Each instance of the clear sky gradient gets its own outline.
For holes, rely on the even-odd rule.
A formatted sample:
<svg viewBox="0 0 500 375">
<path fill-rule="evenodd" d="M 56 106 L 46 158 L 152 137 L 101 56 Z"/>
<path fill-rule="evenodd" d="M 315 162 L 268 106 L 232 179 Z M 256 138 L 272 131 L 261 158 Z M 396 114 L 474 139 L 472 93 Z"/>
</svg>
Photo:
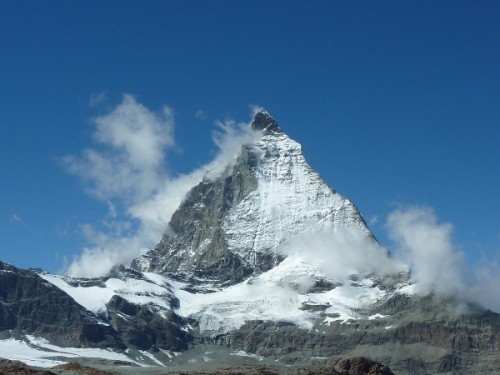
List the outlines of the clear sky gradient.
<svg viewBox="0 0 500 375">
<path fill-rule="evenodd" d="M 151 111 L 158 113 L 167 104 L 175 113 L 174 146 L 165 162 L 170 175 L 187 173 L 212 159 L 216 150 L 211 138 L 215 120 L 249 121 L 252 104 L 265 107 L 292 138 L 301 143 L 307 160 L 333 188 L 354 201 L 381 242 L 390 248 L 384 227 L 387 215 L 400 205 L 432 206 L 440 222 L 454 224 L 453 240 L 470 262 L 493 261 L 500 254 L 500 1 L 66 1 L 0 1 L 0 118 L 1 130 L 0 259 L 21 267 L 40 267 L 56 273 L 88 244 L 81 225 L 90 224 L 103 231 L 103 220 L 109 216 L 109 205 L 87 194 L 81 181 L 62 167 L 61 157 L 78 154 L 93 145 L 94 119 L 115 109 L 126 92 Z"/>
</svg>

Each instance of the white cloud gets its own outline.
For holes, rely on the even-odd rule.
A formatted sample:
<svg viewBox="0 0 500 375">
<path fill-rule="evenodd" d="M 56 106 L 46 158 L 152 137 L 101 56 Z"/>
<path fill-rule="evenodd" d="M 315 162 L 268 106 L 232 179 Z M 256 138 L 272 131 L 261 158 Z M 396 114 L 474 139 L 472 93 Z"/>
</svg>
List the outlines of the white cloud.
<svg viewBox="0 0 500 375">
<path fill-rule="evenodd" d="M 216 125 L 219 131 L 215 131 L 212 138 L 218 149 L 218 154 L 214 160 L 203 167 L 208 178 L 213 178 L 223 173 L 227 167 L 230 167 L 234 165 L 241 151 L 242 146 L 245 144 L 255 144 L 262 136 L 262 131 L 254 131 L 251 127 L 251 123 L 237 123 L 231 120 L 228 120 L 223 122 L 217 120 Z"/>
<path fill-rule="evenodd" d="M 113 218 L 117 217 L 117 209 L 115 205 L 110 201 L 109 200 L 107 201 L 108 207 L 108 211 L 110 216 Z"/>
<path fill-rule="evenodd" d="M 125 95 L 122 102 L 111 112 L 94 120 L 94 138 L 99 148 L 86 149 L 81 157 L 69 156 L 64 157 L 62 161 L 68 171 L 73 174 L 77 175 L 86 183 L 88 191 L 100 199 L 106 200 L 112 198 L 127 199 L 135 202 L 144 199 L 158 189 L 165 179 L 165 152 L 174 146 L 173 132 L 174 122 L 172 110 L 165 106 L 161 114 L 155 114 L 139 103 L 130 95 Z"/>
<path fill-rule="evenodd" d="M 196 119 L 201 120 L 206 120 L 208 117 L 205 111 L 204 111 L 200 109 L 201 110 L 196 111 L 195 116 Z"/>
<path fill-rule="evenodd" d="M 9 221 L 15 223 L 24 224 L 24 221 L 19 214 L 15 213 L 11 214 Z"/>
<path fill-rule="evenodd" d="M 96 94 L 91 95 L 90 102 L 89 100 L 89 105 L 92 107 L 97 107 L 106 102 L 107 100 L 107 93 L 105 92 L 101 92 Z"/>
<path fill-rule="evenodd" d="M 495 261 L 486 262 L 476 269 L 473 275 L 473 280 L 469 295 L 477 302 L 484 306 L 489 308 L 495 312 L 500 313 L 500 265 L 496 259 Z"/>
<path fill-rule="evenodd" d="M 80 255 L 66 268 L 66 274 L 77 277 L 92 277 L 104 275 L 113 265 L 127 263 L 157 243 L 168 226 L 171 216 L 181 203 L 186 193 L 204 178 L 215 178 L 235 162 L 240 152 L 242 145 L 256 141 L 261 134 L 252 130 L 249 123 L 217 122 L 217 129 L 213 134 L 213 140 L 219 150 L 214 160 L 188 174 L 173 177 L 167 173 L 165 168 L 167 153 L 176 144 L 173 137 L 174 119 L 172 110 L 165 106 L 161 114 L 156 114 L 135 100 L 133 96 L 125 95 L 123 101 L 111 112 L 94 120 L 96 147 L 86 149 L 80 157 L 66 156 L 63 161 L 67 171 L 80 177 L 84 182 L 89 193 L 108 204 L 109 215 L 102 224 L 106 231 L 96 230 L 94 226 L 82 225 L 82 233 L 93 246 L 84 249 Z"/>
<path fill-rule="evenodd" d="M 432 208 L 411 206 L 397 209 L 388 216 L 387 227 L 390 236 L 395 243 L 397 255 L 411 267 L 412 277 L 417 283 L 418 290 L 424 294 L 432 291 L 479 303 L 485 307 L 500 312 L 500 270 L 495 261 L 477 268 L 465 264 L 464 256 L 457 246 L 453 244 L 452 238 L 453 226 L 448 223 L 439 223 Z"/>
<path fill-rule="evenodd" d="M 31 229 L 30 225 L 17 213 L 12 213 L 9 219 L 9 222 L 23 226 L 24 228 Z"/>
<path fill-rule="evenodd" d="M 327 231 L 313 228 L 294 238 L 279 250 L 286 255 L 296 255 L 316 266 L 329 278 L 339 281 L 344 281 L 351 275 L 366 275 L 370 274 L 385 275 L 403 271 L 406 267 L 403 263 L 390 256 L 387 250 L 366 235 L 365 231 L 353 226 L 337 226 L 334 231 Z"/>
<path fill-rule="evenodd" d="M 399 253 L 412 269 L 412 275 L 423 290 L 433 290 L 449 294 L 462 293 L 464 287 L 462 279 L 463 267 L 463 255 L 452 244 L 451 238 L 453 226 L 448 223 L 438 224 L 433 210 L 427 207 L 408 207 L 397 209 L 388 216 L 387 225 L 390 237 L 396 244 Z"/>
<path fill-rule="evenodd" d="M 369 221 L 370 225 L 373 226 L 377 225 L 379 221 L 379 219 L 378 215 L 375 215 L 371 217 Z"/>
<path fill-rule="evenodd" d="M 105 275 L 114 265 L 119 264 L 127 263 L 148 249 L 143 246 L 147 243 L 151 243 L 152 238 L 148 238 L 150 233 L 143 229 L 129 235 L 125 235 L 117 236 L 116 233 L 107 233 L 96 230 L 91 225 L 82 225 L 82 232 L 93 245 L 83 249 L 80 255 L 66 268 L 65 273 L 71 276 L 78 277 L 97 277 Z"/>
</svg>

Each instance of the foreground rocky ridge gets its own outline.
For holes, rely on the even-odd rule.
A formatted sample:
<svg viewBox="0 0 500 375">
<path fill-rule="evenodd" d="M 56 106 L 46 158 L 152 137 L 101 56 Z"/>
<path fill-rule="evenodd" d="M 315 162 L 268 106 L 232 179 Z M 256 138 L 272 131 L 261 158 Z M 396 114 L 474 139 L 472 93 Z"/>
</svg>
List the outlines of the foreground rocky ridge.
<svg viewBox="0 0 500 375">
<path fill-rule="evenodd" d="M 333 359 L 328 364 L 322 365 L 312 365 L 305 367 L 286 368 L 277 366 L 235 366 L 213 365 L 202 370 L 192 369 L 187 369 L 162 372 L 162 374 L 180 374 L 199 375 L 203 374 L 250 375 L 277 375 L 281 374 L 298 375 L 306 374 L 309 375 L 394 375 L 388 367 L 364 357 L 349 357 Z M 0 360 L 0 375 L 108 375 L 119 374 L 116 372 L 98 369 L 76 363 L 69 363 L 62 365 L 55 366 L 50 370 L 42 370 L 33 368 L 21 362 L 5 360 Z M 136 373 L 140 373 L 140 369 L 136 369 Z"/>
<path fill-rule="evenodd" d="M 76 343 L 80 346 L 91 346 L 124 349 L 125 345 L 120 340 L 115 332 L 107 326 L 101 324 L 96 315 L 81 306 L 70 296 L 52 284 L 47 282 L 35 272 L 30 270 L 22 270 L 0 261 L 0 338 L 15 337 L 25 334 L 30 334 L 46 338 L 57 345 L 66 346 Z"/>
<path fill-rule="evenodd" d="M 134 363 L 136 358 L 141 356 L 141 351 L 158 352 L 159 348 L 164 350 L 177 352 L 187 350 L 189 344 L 194 338 L 188 327 L 190 322 L 196 325 L 194 321 L 178 316 L 173 309 L 179 303 L 172 294 L 165 293 L 155 297 L 161 299 L 162 304 L 154 305 L 148 304 L 145 291 L 132 289 L 136 282 L 147 283 L 146 278 L 127 267 L 121 266 L 117 267 L 106 277 L 95 279 L 74 279 L 55 276 L 32 270 L 25 270 L 0 262 L 0 344 L 4 343 L 5 350 L 9 351 L 9 346 L 41 358 L 62 357 L 72 358 L 76 352 L 82 356 L 107 357 L 115 355 L 125 362 Z M 83 289 L 84 298 L 94 297 L 102 301 L 102 306 L 92 310 L 81 298 Z M 102 294 L 106 289 L 106 284 L 120 283 L 116 286 L 117 292 Z M 84 348 L 95 348 L 99 350 L 89 354 Z M 132 287 L 131 291 L 122 288 L 126 286 L 125 281 Z M 70 295 L 67 293 L 69 287 L 77 294 Z M 130 300 L 130 295 L 139 298 Z"/>
</svg>

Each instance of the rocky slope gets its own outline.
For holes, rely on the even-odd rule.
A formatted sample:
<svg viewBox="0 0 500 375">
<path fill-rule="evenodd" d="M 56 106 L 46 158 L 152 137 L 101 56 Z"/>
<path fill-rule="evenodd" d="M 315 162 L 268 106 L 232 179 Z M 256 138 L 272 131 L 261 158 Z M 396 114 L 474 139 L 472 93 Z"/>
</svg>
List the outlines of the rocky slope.
<svg viewBox="0 0 500 375">
<path fill-rule="evenodd" d="M 77 303 L 74 299 L 54 285 L 47 282 L 34 271 L 18 269 L 0 261 L 0 338 L 16 337 L 21 334 L 29 334 L 46 338 L 57 345 L 65 346 L 75 343 L 86 346 L 124 348 L 123 344 L 116 333 L 108 326 L 102 325 L 97 317 Z"/>
<path fill-rule="evenodd" d="M 180 303 L 171 292 L 168 285 L 160 285 L 125 266 L 115 267 L 107 277 L 96 279 L 73 279 L 32 270 L 22 270 L 0 261 L 0 357 L 8 355 L 10 359 L 26 360 L 42 366 L 61 363 L 60 358 L 87 357 L 121 361 L 128 364 L 145 363 L 156 363 L 156 359 L 150 358 L 147 352 L 158 352 L 159 347 L 166 352 L 158 354 L 160 358 L 168 358 L 167 351 L 183 351 L 194 338 L 188 327 L 192 320 L 178 316 L 173 309 Z"/>
</svg>

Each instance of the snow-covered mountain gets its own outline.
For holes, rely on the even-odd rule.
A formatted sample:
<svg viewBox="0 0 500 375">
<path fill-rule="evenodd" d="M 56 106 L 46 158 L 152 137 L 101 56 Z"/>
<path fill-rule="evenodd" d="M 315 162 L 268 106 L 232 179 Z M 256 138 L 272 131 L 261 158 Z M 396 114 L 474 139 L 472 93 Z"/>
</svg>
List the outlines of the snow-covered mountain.
<svg viewBox="0 0 500 375">
<path fill-rule="evenodd" d="M 246 355 L 258 361 L 268 357 L 285 363 L 344 354 L 369 355 L 390 364 L 401 373 L 456 372 L 482 368 L 494 371 L 500 345 L 500 316 L 480 308 L 463 305 L 459 315 L 452 300 L 416 294 L 408 269 L 394 260 L 376 241 L 355 205 L 328 186 L 305 160 L 300 144 L 289 138 L 267 112 L 262 109 L 255 114 L 251 126 L 255 135 L 220 175 L 209 174 L 186 195 L 157 246 L 128 266 L 118 265 L 104 278 L 78 279 L 41 272 L 25 271 L 4 264 L 0 269 L 0 345 L 0 357 L 8 356 L 7 346 L 19 348 L 21 359 L 29 354 L 41 364 L 74 356 L 108 358 L 144 365 L 166 365 L 184 356 L 190 360 L 204 361 L 207 355 L 193 358 L 188 349 L 207 343 L 229 347 L 232 355 Z M 38 306 L 45 306 L 53 315 L 31 313 Z M 73 346 L 100 348 L 86 354 Z M 62 300 L 68 308 L 49 308 Z M 67 322 L 51 326 L 50 320 L 54 318 Z M 474 362 L 479 349 L 482 362 Z M 71 333 L 61 337 L 65 328 Z M 40 299 L 39 295 L 54 297 Z"/>
<path fill-rule="evenodd" d="M 265 110 L 261 109 L 252 120 L 252 129 L 260 135 L 254 143 L 245 145 L 234 164 L 229 166 L 223 174 L 214 178 L 208 177 L 190 191 L 170 222 L 171 231 L 167 232 L 157 247 L 133 263 L 138 270 L 152 272 L 177 278 L 183 273 L 183 280 L 196 284 L 199 279 L 204 285 L 209 280 L 215 284 L 235 284 L 250 276 L 272 269 L 285 257 L 280 248 L 296 236 L 309 230 L 335 231 L 337 227 L 354 226 L 371 236 L 362 217 L 356 207 L 347 199 L 328 187 L 319 174 L 306 163 L 300 144 L 289 138 Z"/>
</svg>

